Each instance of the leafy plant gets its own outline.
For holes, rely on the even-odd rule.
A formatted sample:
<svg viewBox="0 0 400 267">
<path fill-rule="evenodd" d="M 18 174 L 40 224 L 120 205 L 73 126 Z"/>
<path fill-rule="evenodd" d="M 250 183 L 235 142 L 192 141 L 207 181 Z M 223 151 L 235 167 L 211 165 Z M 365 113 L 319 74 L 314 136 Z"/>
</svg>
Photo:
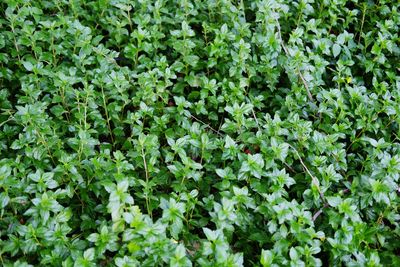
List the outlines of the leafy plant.
<svg viewBox="0 0 400 267">
<path fill-rule="evenodd" d="M 399 222 L 400 125 L 399 3 L 395 1 L 294 0 L 214 1 L 161 0 L 39 1 L 3 0 L 0 5 L 0 261 L 3 266 L 250 266 L 400 266 Z"/>
</svg>

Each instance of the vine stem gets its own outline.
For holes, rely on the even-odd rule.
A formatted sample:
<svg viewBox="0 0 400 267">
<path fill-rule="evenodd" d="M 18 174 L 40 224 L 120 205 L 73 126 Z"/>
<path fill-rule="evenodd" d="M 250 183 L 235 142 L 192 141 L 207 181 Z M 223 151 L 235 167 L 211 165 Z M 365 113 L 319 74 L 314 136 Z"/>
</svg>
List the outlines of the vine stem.
<svg viewBox="0 0 400 267">
<path fill-rule="evenodd" d="M 0 123 L 0 127 L 1 127 L 7 123 L 14 120 L 14 119 L 15 118 L 11 117 L 6 120 Z"/>
<path fill-rule="evenodd" d="M 149 180 L 149 174 L 148 170 L 147 163 L 144 151 L 143 146 L 141 147 L 141 151 L 144 167 L 145 170 L 146 186 L 148 186 Z M 151 219 L 152 217 L 152 213 L 150 209 L 150 206 L 147 191 L 145 194 L 146 205 L 147 211 L 150 217 Z"/>
<path fill-rule="evenodd" d="M 18 44 L 15 36 L 16 36 L 15 30 L 14 28 L 14 24 L 12 21 L 11 27 L 13 35 L 14 43 L 15 49 L 16 47 L 17 55 L 19 62 L 21 61 L 20 54 L 20 52 Z"/>
<path fill-rule="evenodd" d="M 103 104 L 105 111 L 106 118 L 107 122 L 108 129 L 110 134 L 110 136 L 112 143 L 113 148 L 114 146 L 114 141 L 113 134 L 111 129 L 110 120 L 107 107 L 104 91 L 103 86 L 101 86 L 101 90 L 102 94 Z"/>
<path fill-rule="evenodd" d="M 360 43 L 361 39 L 361 37 L 364 25 L 366 12 L 366 7 L 367 7 L 365 3 L 363 7 L 363 12 L 361 25 L 359 34 L 358 39 L 358 43 Z"/>
<path fill-rule="evenodd" d="M 329 206 L 326 202 L 323 207 L 314 214 L 312 218 L 312 221 L 314 221 L 323 213 L 323 209 L 329 207 Z"/>
<path fill-rule="evenodd" d="M 297 69 L 298 75 L 304 86 L 306 90 L 307 94 L 308 97 L 311 102 L 314 102 L 314 99 L 311 93 L 308 85 L 302 73 L 299 69 Z M 282 36 L 280 24 L 278 18 L 276 18 L 278 33 L 282 48 L 287 56 L 290 57 L 289 51 L 288 50 L 284 43 Z"/>
<path fill-rule="evenodd" d="M 35 132 L 40 139 L 41 143 L 44 145 L 47 150 L 49 156 L 53 164 L 56 165 L 56 163 L 52 154 L 49 146 L 47 142 L 36 126 L 34 126 L 35 128 Z"/>
<path fill-rule="evenodd" d="M 292 145 L 288 144 L 294 151 L 299 159 L 301 164 L 306 172 L 312 178 L 312 182 L 316 187 L 321 197 L 322 201 L 326 203 L 324 194 L 323 193 L 319 186 L 319 180 L 313 175 L 312 175 L 310 171 L 303 161 L 300 155 L 297 150 Z"/>
<path fill-rule="evenodd" d="M 218 131 L 213 128 L 208 124 L 204 122 L 196 117 L 192 115 L 190 115 L 190 117 L 201 123 L 210 129 L 217 134 L 223 137 L 223 135 Z"/>
<path fill-rule="evenodd" d="M 310 171 L 303 161 L 299 153 L 298 152 L 292 145 L 288 144 L 295 152 L 300 161 L 300 162 L 304 169 L 307 173 L 312 179 L 312 182 L 316 187 L 322 200 L 324 203 L 323 207 L 318 210 L 312 217 L 312 221 L 314 221 L 323 213 L 323 209 L 329 207 L 329 204 L 328 204 L 322 191 L 319 186 L 319 181 L 316 177 L 312 175 Z"/>
<path fill-rule="evenodd" d="M 261 133 L 261 127 L 260 126 L 257 118 L 253 108 L 252 109 L 252 114 L 254 118 L 258 128 Z"/>
</svg>

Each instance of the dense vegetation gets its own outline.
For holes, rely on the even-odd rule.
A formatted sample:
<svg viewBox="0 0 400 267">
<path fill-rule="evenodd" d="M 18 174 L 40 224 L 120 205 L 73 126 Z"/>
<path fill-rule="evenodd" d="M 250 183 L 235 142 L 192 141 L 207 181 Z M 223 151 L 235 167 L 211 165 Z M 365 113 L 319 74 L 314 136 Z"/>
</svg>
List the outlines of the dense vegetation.
<svg viewBox="0 0 400 267">
<path fill-rule="evenodd" d="M 2 0 L 0 6 L 0 263 L 4 266 L 282 266 L 400 266 L 400 201 L 399 197 L 400 149 L 400 51 L 399 46 L 400 2 L 393 0 L 251 0 L 205 0 L 199 1 L 177 0 Z"/>
</svg>

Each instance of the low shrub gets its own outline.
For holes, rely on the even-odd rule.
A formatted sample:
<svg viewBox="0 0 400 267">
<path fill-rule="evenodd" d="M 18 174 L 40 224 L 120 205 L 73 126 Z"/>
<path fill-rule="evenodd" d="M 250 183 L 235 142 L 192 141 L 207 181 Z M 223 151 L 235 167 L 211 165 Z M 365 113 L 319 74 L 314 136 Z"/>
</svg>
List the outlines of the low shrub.
<svg viewBox="0 0 400 267">
<path fill-rule="evenodd" d="M 0 3 L 0 259 L 2 266 L 326 266 L 400 266 L 399 188 L 400 154 L 399 2 L 386 0 L 367 1 L 323 0 L 256 0 L 252 1 L 206 0 L 202 1 L 174 0 L 50 0 L 5 0 Z"/>
</svg>

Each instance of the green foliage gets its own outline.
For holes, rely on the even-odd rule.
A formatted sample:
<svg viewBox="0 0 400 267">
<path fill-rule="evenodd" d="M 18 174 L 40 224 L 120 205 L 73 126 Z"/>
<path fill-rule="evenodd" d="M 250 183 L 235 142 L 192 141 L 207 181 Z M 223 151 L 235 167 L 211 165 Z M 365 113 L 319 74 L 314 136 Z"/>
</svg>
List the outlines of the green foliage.
<svg viewBox="0 0 400 267">
<path fill-rule="evenodd" d="M 322 0 L 256 0 L 252 1 L 208 0 L 198 1 L 178 0 L 3 0 L 0 5 L 0 261 L 3 266 L 284 266 L 400 266 L 400 201 L 399 197 L 400 151 L 400 50 L 399 46 L 400 6 L 398 1 Z"/>
</svg>

